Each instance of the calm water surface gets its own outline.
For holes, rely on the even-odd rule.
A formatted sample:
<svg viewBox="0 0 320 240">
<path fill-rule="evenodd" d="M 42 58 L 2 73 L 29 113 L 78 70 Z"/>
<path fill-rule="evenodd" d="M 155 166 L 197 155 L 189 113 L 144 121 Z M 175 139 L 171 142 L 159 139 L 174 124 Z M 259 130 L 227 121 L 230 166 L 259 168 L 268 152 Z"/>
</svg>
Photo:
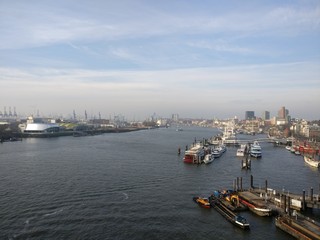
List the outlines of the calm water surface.
<svg viewBox="0 0 320 240">
<path fill-rule="evenodd" d="M 219 132 L 215 129 L 190 127 L 178 132 L 173 128 L 75 138 L 69 137 L 46 139 L 26 139 L 21 142 L 0 144 L 0 239 L 215 239 L 291 239 L 291 237 L 274 226 L 274 218 L 260 218 L 249 212 L 242 213 L 250 223 L 251 231 L 244 231 L 233 226 L 213 209 L 202 209 L 191 200 L 196 195 L 209 196 L 215 189 L 232 188 L 235 177 L 243 177 L 243 187 L 249 187 L 250 175 L 254 175 L 254 185 L 263 187 L 267 178 L 270 187 L 287 191 L 299 193 L 304 189 L 308 192 L 312 186 L 316 194 L 319 192 L 320 172 L 306 165 L 301 156 L 296 156 L 281 148 L 268 143 L 261 143 L 263 150 L 263 159 L 253 160 L 251 171 L 240 170 L 240 160 L 235 156 L 236 148 L 230 146 L 224 155 L 209 165 L 191 165 L 182 163 L 183 155 L 177 156 L 178 146 L 182 149 L 196 139 L 210 138 Z M 314 211 L 307 213 L 319 221 L 320 211 Z M 255 138 L 252 136 L 242 136 L 238 137 Z"/>
</svg>

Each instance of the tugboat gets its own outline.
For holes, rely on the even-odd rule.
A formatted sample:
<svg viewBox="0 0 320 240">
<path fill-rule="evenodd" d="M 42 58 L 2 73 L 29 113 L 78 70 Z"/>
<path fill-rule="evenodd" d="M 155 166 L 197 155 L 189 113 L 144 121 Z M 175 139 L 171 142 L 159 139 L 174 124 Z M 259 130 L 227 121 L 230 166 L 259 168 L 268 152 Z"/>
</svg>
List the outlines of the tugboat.
<svg viewBox="0 0 320 240">
<path fill-rule="evenodd" d="M 211 206 L 208 198 L 194 197 L 193 196 L 193 200 L 197 203 L 202 207 L 206 208 L 210 208 Z"/>
</svg>

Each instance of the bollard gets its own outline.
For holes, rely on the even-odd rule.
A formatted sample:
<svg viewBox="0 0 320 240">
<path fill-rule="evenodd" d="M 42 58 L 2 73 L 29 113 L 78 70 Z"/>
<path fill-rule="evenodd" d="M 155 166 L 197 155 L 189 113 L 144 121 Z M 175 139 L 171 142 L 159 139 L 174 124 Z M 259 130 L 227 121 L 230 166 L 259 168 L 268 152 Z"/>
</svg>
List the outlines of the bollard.
<svg viewBox="0 0 320 240">
<path fill-rule="evenodd" d="M 288 212 L 290 218 L 291 215 L 290 206 L 290 202 L 291 198 L 288 196 L 287 200 L 288 198 Z"/>
<path fill-rule="evenodd" d="M 310 200 L 313 201 L 313 188 L 311 186 L 310 193 Z"/>
<path fill-rule="evenodd" d="M 253 188 L 253 175 L 251 175 L 251 188 Z"/>
<path fill-rule="evenodd" d="M 237 177 L 236 182 L 236 186 L 238 192 L 239 189 L 239 177 Z"/>
<path fill-rule="evenodd" d="M 302 203 L 302 210 L 305 211 L 305 205 L 306 207 L 305 198 L 305 190 L 303 190 L 303 194 Z"/>
<path fill-rule="evenodd" d="M 266 181 L 265 179 L 265 191 L 267 194 L 268 183 L 267 179 Z"/>
<path fill-rule="evenodd" d="M 243 190 L 242 185 L 242 177 L 240 177 L 240 191 L 242 191 Z"/>
<path fill-rule="evenodd" d="M 284 199 L 284 206 L 283 204 L 284 208 L 284 212 L 286 213 L 287 212 L 286 205 L 286 195 L 283 195 Z"/>
</svg>

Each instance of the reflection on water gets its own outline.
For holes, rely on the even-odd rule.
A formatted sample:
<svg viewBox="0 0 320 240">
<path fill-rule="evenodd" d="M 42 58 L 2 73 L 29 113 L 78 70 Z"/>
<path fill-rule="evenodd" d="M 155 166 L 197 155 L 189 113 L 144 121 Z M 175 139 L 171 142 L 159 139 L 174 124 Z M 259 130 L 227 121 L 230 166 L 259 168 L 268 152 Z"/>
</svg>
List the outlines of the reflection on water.
<svg viewBox="0 0 320 240">
<path fill-rule="evenodd" d="M 177 152 L 179 146 L 182 150 L 196 139 L 208 138 L 219 133 L 214 129 L 189 127 L 180 132 L 175 129 L 162 129 L 116 134 L 108 134 L 78 138 L 70 137 L 63 137 L 51 139 L 27 139 L 20 142 L 1 144 L 0 149 L 0 170 L 2 195 L 0 199 L 1 208 L 0 213 L 3 219 L 0 235 L 1 239 L 114 239 L 261 239 L 269 238 L 276 239 L 287 239 L 291 237 L 275 227 L 273 218 L 260 218 L 248 212 L 243 213 L 251 225 L 251 231 L 245 232 L 233 226 L 213 210 L 200 209 L 191 199 L 195 195 L 208 196 L 216 189 L 232 188 L 234 179 L 242 176 L 244 188 L 250 185 L 250 175 L 254 175 L 254 185 L 263 187 L 267 178 L 270 187 L 298 193 L 313 187 L 316 195 L 318 190 L 320 176 L 319 171 L 306 166 L 301 156 L 296 156 L 283 148 L 267 143 L 261 143 L 263 154 L 262 159 L 252 159 L 252 170 L 241 170 L 241 159 L 236 157 L 236 148 L 230 146 L 224 155 L 209 165 L 191 165 L 182 163 L 183 154 L 178 157 Z M 319 212 L 315 211 L 312 215 L 319 219 Z M 237 137 L 254 138 L 254 136 L 242 136 Z"/>
</svg>

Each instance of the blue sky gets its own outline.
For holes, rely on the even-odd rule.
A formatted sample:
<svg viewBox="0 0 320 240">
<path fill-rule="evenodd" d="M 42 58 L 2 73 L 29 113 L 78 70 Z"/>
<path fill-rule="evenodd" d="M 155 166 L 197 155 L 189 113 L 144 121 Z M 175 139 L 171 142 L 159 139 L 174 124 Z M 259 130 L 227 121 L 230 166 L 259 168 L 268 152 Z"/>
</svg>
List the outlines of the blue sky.
<svg viewBox="0 0 320 240">
<path fill-rule="evenodd" d="M 320 119 L 319 105 L 320 99 L 320 1 L 209 1 L 183 0 L 145 1 L 61 0 L 51 1 L 47 0 L 11 1 L 0 0 L 0 110 L 5 106 L 15 106 L 18 112 L 26 114 L 34 114 L 38 111 L 46 115 L 69 115 L 74 109 L 79 116 L 84 115 L 84 109 L 91 115 L 101 115 L 106 118 L 115 114 L 121 114 L 130 119 L 143 119 L 155 113 L 159 116 L 170 117 L 172 113 L 178 113 L 181 117 L 226 118 L 236 116 L 243 119 L 245 110 L 254 110 L 259 117 L 264 110 L 270 111 L 272 116 L 276 115 L 281 106 L 286 106 L 293 117 L 311 119 Z"/>
</svg>

